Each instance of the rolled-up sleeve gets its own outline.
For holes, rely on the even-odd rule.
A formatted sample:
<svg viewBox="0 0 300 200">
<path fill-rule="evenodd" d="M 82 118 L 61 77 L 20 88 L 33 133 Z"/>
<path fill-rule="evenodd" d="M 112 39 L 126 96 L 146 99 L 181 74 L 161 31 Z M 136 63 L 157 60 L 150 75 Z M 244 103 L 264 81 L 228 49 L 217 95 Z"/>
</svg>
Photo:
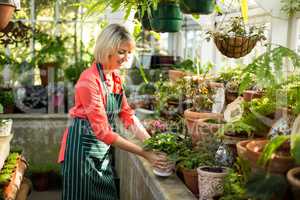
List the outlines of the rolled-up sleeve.
<svg viewBox="0 0 300 200">
<path fill-rule="evenodd" d="M 102 98 L 102 91 L 99 90 L 99 83 L 95 80 L 90 77 L 85 77 L 80 80 L 76 85 L 76 93 L 82 105 L 84 110 L 84 114 L 88 119 L 90 123 L 92 129 L 95 134 L 96 138 L 102 141 L 107 144 L 111 144 L 114 143 L 118 136 L 117 134 L 113 132 L 108 120 L 104 105 Z"/>
<path fill-rule="evenodd" d="M 127 128 L 134 123 L 133 117 L 134 115 L 134 111 L 129 105 L 127 101 L 127 99 L 125 95 L 123 95 L 121 110 L 119 114 L 119 116 L 123 123 L 125 127 L 126 128 Z"/>
</svg>

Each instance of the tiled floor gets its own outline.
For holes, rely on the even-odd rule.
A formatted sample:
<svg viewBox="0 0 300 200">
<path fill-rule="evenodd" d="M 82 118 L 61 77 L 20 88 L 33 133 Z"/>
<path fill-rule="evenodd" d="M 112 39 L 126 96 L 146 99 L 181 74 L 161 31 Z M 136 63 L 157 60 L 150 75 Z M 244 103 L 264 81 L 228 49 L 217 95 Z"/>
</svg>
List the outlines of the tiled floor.
<svg viewBox="0 0 300 200">
<path fill-rule="evenodd" d="M 60 200 L 61 198 L 61 190 L 53 190 L 41 192 L 38 192 L 33 190 L 29 196 L 28 200 Z"/>
</svg>

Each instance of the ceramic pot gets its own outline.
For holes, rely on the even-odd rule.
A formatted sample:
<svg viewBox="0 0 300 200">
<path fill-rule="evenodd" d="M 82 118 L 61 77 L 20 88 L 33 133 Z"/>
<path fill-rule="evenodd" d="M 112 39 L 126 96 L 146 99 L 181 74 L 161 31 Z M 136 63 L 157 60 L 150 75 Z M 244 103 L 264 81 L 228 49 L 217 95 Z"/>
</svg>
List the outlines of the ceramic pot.
<svg viewBox="0 0 300 200">
<path fill-rule="evenodd" d="M 213 200 L 215 196 L 216 197 L 222 195 L 223 191 L 223 185 L 224 179 L 228 171 L 228 169 L 223 167 L 213 167 L 203 166 L 198 168 L 197 167 L 198 176 L 199 196 L 199 200 Z"/>
<path fill-rule="evenodd" d="M 164 177 L 168 177 L 172 175 L 175 168 L 175 163 L 172 163 L 169 165 L 164 169 L 155 168 L 154 166 L 153 171 L 153 173 L 158 176 Z"/>
<path fill-rule="evenodd" d="M 293 195 L 295 200 L 298 200 L 300 197 L 300 167 L 295 167 L 297 168 L 290 169 L 287 174 L 287 179 L 292 188 Z"/>
</svg>

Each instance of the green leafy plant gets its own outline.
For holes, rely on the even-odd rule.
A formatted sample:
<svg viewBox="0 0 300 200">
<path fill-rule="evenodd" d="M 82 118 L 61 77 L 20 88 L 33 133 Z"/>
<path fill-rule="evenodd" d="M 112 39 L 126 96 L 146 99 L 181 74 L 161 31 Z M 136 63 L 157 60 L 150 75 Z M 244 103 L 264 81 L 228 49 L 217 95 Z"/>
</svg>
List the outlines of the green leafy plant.
<svg viewBox="0 0 300 200">
<path fill-rule="evenodd" d="M 144 141 L 143 146 L 145 150 L 152 150 L 166 153 L 171 159 L 176 161 L 177 157 L 178 157 L 178 153 L 182 147 L 182 144 L 179 139 L 178 136 L 172 133 L 160 133 L 162 134 L 157 134 L 148 139 Z"/>
<path fill-rule="evenodd" d="M 36 51 L 35 62 L 39 65 L 43 64 L 44 63 L 56 63 L 57 66 L 62 67 L 62 66 L 66 59 L 67 47 L 66 49 L 65 43 L 68 39 L 68 37 L 54 36 L 51 35 L 43 32 L 36 32 L 38 33 L 34 34 L 34 38 L 37 43 L 37 47 Z"/>
<path fill-rule="evenodd" d="M 274 197 L 276 197 L 276 199 L 283 199 L 285 193 L 288 186 L 287 180 L 286 179 L 284 175 L 274 174 L 270 174 L 262 172 L 258 172 L 251 175 L 246 185 L 247 193 L 251 198 L 262 200 L 269 200 L 273 198 Z"/>
<path fill-rule="evenodd" d="M 197 72 L 197 68 L 194 64 L 194 63 L 191 59 L 188 59 L 184 60 L 181 62 L 174 65 L 173 66 L 174 69 L 182 70 L 185 71 L 195 73 Z"/>
<path fill-rule="evenodd" d="M 252 126 L 247 124 L 242 120 L 240 120 L 236 121 L 227 123 L 218 130 L 218 134 L 222 137 L 224 135 L 236 136 L 249 137 L 253 136 L 253 131 L 256 129 Z"/>
<path fill-rule="evenodd" d="M 243 91 L 250 86 L 252 77 L 253 75 L 256 77 L 257 83 L 260 88 L 265 88 L 267 89 L 283 83 L 286 81 L 286 74 L 284 73 L 285 67 L 285 63 L 286 59 L 290 60 L 296 70 L 300 65 L 300 57 L 297 53 L 290 49 L 279 45 L 279 46 L 271 50 L 271 44 L 267 45 L 268 49 L 267 51 L 255 59 L 247 67 L 243 69 L 242 74 L 243 74 L 242 79 L 240 86 L 240 91 Z"/>
<path fill-rule="evenodd" d="M 146 94 L 153 95 L 155 93 L 156 89 L 155 85 L 152 83 L 143 83 L 140 87 L 138 93 L 141 95 Z"/>
<path fill-rule="evenodd" d="M 14 98 L 13 91 L 2 91 L 0 94 L 0 102 L 4 107 L 14 105 Z"/>
<path fill-rule="evenodd" d="M 119 10 L 124 10 L 125 12 L 124 18 L 127 19 L 132 9 L 136 11 L 139 9 L 141 10 L 141 17 L 143 16 L 145 12 L 151 13 L 151 7 L 156 8 L 158 4 L 159 0 L 109 0 L 95 0 L 91 1 L 83 1 L 80 5 L 84 6 L 88 10 L 86 14 L 87 16 L 92 14 L 95 13 L 103 13 L 105 9 L 109 8 L 109 6 L 112 10 L 112 12 L 115 12 Z"/>
<path fill-rule="evenodd" d="M 244 105 L 244 112 L 242 118 L 239 120 L 242 122 L 253 128 L 252 132 L 256 135 L 261 136 L 266 136 L 270 128 L 268 124 L 264 122 L 264 118 L 267 118 L 272 117 L 276 110 L 276 102 L 272 101 L 270 98 L 264 97 L 259 99 L 254 99 L 250 102 L 245 102 Z"/>
<path fill-rule="evenodd" d="M 171 101 L 179 102 L 179 100 L 184 98 L 184 87 L 185 89 L 188 83 L 185 79 L 180 79 L 174 83 L 169 81 L 159 81 L 155 83 L 155 85 L 157 89 L 155 93 L 155 96 L 158 101 L 157 100 L 157 104 L 156 109 L 161 111 L 168 107 L 168 102 Z"/>
<path fill-rule="evenodd" d="M 254 25 L 250 26 L 246 26 L 243 21 L 242 17 L 234 17 L 230 19 L 229 24 L 227 23 L 222 24 L 217 30 L 216 32 L 208 31 L 208 33 L 210 36 L 235 37 L 254 37 L 258 39 L 259 40 L 265 39 L 264 32 L 264 26 L 256 26 Z"/>
<path fill-rule="evenodd" d="M 289 16 L 293 16 L 296 12 L 300 11 L 300 2 L 297 0 L 281 0 L 282 6 L 281 10 Z"/>
<path fill-rule="evenodd" d="M 289 135 L 279 135 L 271 139 L 264 148 L 262 153 L 260 157 L 259 156 L 258 164 L 265 166 L 270 159 L 272 158 L 273 154 L 281 148 L 283 144 L 290 140 L 290 145 L 287 146 L 291 149 L 289 149 L 288 153 L 292 156 L 296 163 L 300 164 L 300 156 L 299 158 L 300 152 L 300 134 L 292 134 L 291 136 Z"/>
<path fill-rule="evenodd" d="M 186 87 L 185 92 L 185 94 L 188 100 L 189 99 L 192 103 L 192 110 L 197 112 L 210 111 L 212 108 L 213 102 L 213 98 L 214 92 L 212 88 L 204 81 L 193 81 Z"/>
<path fill-rule="evenodd" d="M 237 160 L 232 169 L 230 169 L 224 180 L 224 191 L 223 195 L 220 200 L 247 200 L 249 199 L 247 194 L 246 185 L 247 182 L 250 176 L 251 170 L 249 162 L 246 160 L 241 159 L 243 158 L 238 157 Z"/>
</svg>

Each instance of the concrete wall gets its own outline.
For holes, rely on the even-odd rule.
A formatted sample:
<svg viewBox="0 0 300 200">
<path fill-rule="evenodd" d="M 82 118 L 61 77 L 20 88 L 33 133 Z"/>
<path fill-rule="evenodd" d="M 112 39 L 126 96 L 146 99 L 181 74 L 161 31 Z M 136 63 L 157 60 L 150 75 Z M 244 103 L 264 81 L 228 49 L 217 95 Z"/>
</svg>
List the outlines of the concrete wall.
<svg viewBox="0 0 300 200">
<path fill-rule="evenodd" d="M 68 121 L 68 116 L 65 114 L 2 114 L 0 118 L 9 118 L 13 119 L 13 123 L 12 132 L 14 134 L 13 138 L 11 142 L 11 148 L 19 148 L 23 149 L 24 157 L 32 164 L 41 164 L 56 163 L 58 155 L 59 148 L 62 135 L 67 125 Z"/>
</svg>

